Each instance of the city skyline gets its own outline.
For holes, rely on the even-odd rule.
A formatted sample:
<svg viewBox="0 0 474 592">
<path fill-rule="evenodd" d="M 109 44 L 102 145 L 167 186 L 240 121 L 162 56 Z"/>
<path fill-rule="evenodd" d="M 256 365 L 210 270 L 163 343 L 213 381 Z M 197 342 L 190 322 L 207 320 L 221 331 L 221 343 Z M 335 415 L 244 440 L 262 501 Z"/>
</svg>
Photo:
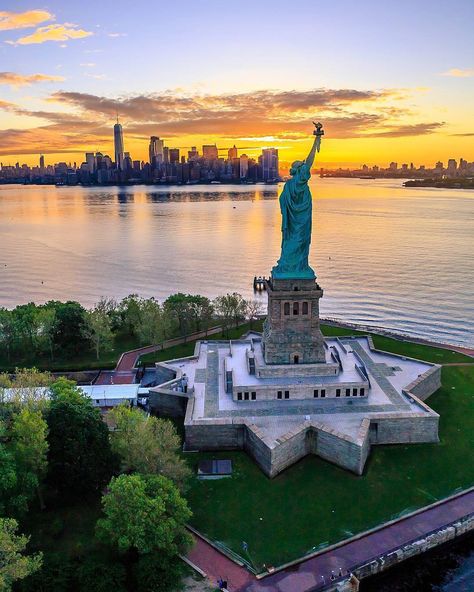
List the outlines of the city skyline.
<svg viewBox="0 0 474 592">
<path fill-rule="evenodd" d="M 113 130 L 113 159 L 99 150 L 86 152 L 82 163 L 62 161 L 52 164 L 46 162 L 44 154 L 39 155 L 39 166 L 29 166 L 18 162 L 13 166 L 0 162 L 0 183 L 21 183 L 71 185 L 87 185 L 160 184 L 178 185 L 198 183 L 277 183 L 287 176 L 288 171 L 285 166 L 280 167 L 278 148 L 263 148 L 257 158 L 251 157 L 236 146 L 218 148 L 217 142 L 202 144 L 200 154 L 198 146 L 184 147 L 173 147 L 165 145 L 165 139 L 153 135 L 149 138 L 148 161 L 134 159 L 130 151 L 126 151 L 122 126 L 117 115 Z M 474 177 L 474 163 L 460 157 L 459 162 L 454 158 L 448 159 L 446 167 L 439 159 L 433 167 L 404 163 L 390 162 L 388 167 L 361 165 L 356 168 L 326 168 L 314 165 L 313 172 L 317 171 L 323 177 L 398 178 L 438 181 L 462 181 L 470 186 Z"/>
<path fill-rule="evenodd" d="M 99 149 L 113 155 L 113 141 L 108 127 L 118 112 L 122 126 L 129 131 L 128 151 L 146 162 L 150 135 L 166 137 L 170 146 L 182 147 L 204 144 L 209 137 L 223 147 L 234 143 L 253 157 L 264 148 L 276 147 L 284 164 L 300 157 L 310 143 L 311 118 L 324 119 L 326 133 L 324 159 L 318 164 L 330 168 L 371 163 L 449 160 L 454 154 L 472 160 L 474 70 L 469 47 L 473 46 L 469 25 L 474 15 L 474 5 L 464 0 L 455 9 L 435 10 L 430 2 L 398 3 L 396 9 L 368 1 L 363 11 L 345 0 L 334 6 L 317 7 L 308 0 L 301 3 L 298 11 L 290 11 L 284 2 L 254 4 L 243 0 L 238 11 L 209 0 L 205 10 L 185 0 L 178 11 L 167 5 L 161 7 L 159 20 L 143 16 L 153 12 L 153 4 L 145 1 L 131 11 L 123 1 L 106 1 L 89 12 L 54 0 L 44 8 L 33 3 L 5 1 L 0 12 L 0 54 L 9 71 L 0 72 L 0 156 L 4 163 L 24 162 L 33 166 L 42 152 L 53 162 L 79 160 L 84 152 Z"/>
</svg>

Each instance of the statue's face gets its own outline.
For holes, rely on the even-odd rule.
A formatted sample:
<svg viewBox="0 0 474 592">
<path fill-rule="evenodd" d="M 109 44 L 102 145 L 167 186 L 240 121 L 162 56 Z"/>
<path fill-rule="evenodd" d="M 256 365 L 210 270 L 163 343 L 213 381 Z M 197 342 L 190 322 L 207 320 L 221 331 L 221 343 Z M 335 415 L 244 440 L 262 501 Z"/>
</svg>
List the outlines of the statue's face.
<svg viewBox="0 0 474 592">
<path fill-rule="evenodd" d="M 298 161 L 293 162 L 290 169 L 290 175 L 294 176 L 296 173 L 299 167 L 303 164 L 302 161 L 296 160 Z"/>
</svg>

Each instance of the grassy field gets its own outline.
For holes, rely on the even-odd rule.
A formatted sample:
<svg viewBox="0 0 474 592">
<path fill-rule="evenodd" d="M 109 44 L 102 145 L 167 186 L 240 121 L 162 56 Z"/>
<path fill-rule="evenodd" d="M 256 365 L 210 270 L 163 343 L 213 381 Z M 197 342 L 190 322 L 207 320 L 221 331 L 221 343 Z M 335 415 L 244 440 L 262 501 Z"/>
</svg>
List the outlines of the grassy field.
<svg viewBox="0 0 474 592">
<path fill-rule="evenodd" d="M 448 349 L 435 347 L 431 346 L 402 340 L 375 334 L 371 334 L 376 348 L 381 350 L 416 358 L 440 364 L 466 362 L 473 362 L 473 359 L 461 353 Z M 367 335 L 367 331 L 357 331 L 353 329 L 340 327 L 329 325 L 322 325 L 322 331 L 324 335 L 328 337 L 354 335 Z"/>
<path fill-rule="evenodd" d="M 374 447 L 363 476 L 356 476 L 313 456 L 306 458 L 272 480 L 268 479 L 244 452 L 213 454 L 188 454 L 188 459 L 194 465 L 202 458 L 233 458 L 234 472 L 232 478 L 212 481 L 193 481 L 188 497 L 194 513 L 192 524 L 211 539 L 219 541 L 243 556 L 242 541 L 248 542 L 251 558 L 257 567 L 281 564 L 316 549 L 443 498 L 456 491 L 474 485 L 474 465 L 471 461 L 474 453 L 474 365 L 443 368 L 443 387 L 427 401 L 441 415 L 439 444 L 383 446 Z M 415 350 L 411 355 L 424 356 Z"/>
</svg>

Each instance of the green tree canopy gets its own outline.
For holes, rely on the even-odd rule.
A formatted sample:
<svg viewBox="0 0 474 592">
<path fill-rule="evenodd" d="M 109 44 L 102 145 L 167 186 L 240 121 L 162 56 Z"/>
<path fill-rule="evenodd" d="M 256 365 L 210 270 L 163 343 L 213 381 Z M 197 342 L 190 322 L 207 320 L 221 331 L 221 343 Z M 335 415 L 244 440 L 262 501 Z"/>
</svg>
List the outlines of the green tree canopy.
<svg viewBox="0 0 474 592">
<path fill-rule="evenodd" d="M 79 592 L 126 592 L 127 589 L 125 585 L 126 579 L 126 572 L 125 568 L 121 563 L 103 559 L 102 557 L 87 556 L 78 570 L 77 575 Z"/>
<path fill-rule="evenodd" d="M 193 313 L 189 295 L 181 293 L 177 293 L 169 296 L 164 302 L 164 310 L 168 312 L 171 318 L 177 325 L 178 331 L 180 335 L 184 336 L 189 333 L 192 325 Z"/>
<path fill-rule="evenodd" d="M 18 526 L 17 522 L 13 519 L 9 518 L 0 518 L 0 592 L 9 592 L 12 588 L 13 583 L 26 577 L 37 570 L 41 567 L 42 558 L 41 554 L 38 554 L 29 556 L 24 554 L 29 538 L 23 535 L 16 534 Z"/>
<path fill-rule="evenodd" d="M 87 335 L 86 310 L 77 302 L 69 301 L 64 303 L 56 303 L 56 308 L 55 323 L 53 331 L 53 339 L 55 348 L 71 353 L 78 353 L 89 345 Z"/>
<path fill-rule="evenodd" d="M 240 294 L 234 292 L 234 293 L 216 297 L 214 301 L 214 307 L 218 317 L 227 333 L 232 326 L 232 325 L 236 326 L 245 319 L 246 311 L 246 302 Z"/>
<path fill-rule="evenodd" d="M 119 304 L 117 310 L 121 320 L 121 330 L 131 335 L 138 335 L 137 329 L 141 321 L 141 317 L 142 299 L 136 294 L 131 294 L 123 299 Z"/>
<path fill-rule="evenodd" d="M 41 508 L 44 508 L 41 486 L 46 473 L 48 444 L 47 439 L 47 425 L 42 416 L 41 411 L 32 409 L 24 406 L 18 413 L 14 415 L 11 429 L 12 445 L 17 466 L 17 476 L 22 492 L 37 491 Z"/>
<path fill-rule="evenodd" d="M 2 307 L 0 310 L 0 348 L 6 351 L 8 362 L 10 362 L 12 349 L 14 349 L 16 334 L 16 326 L 13 312 Z"/>
<path fill-rule="evenodd" d="M 193 329 L 197 331 L 205 330 L 207 332 L 215 314 L 214 307 L 210 299 L 204 296 L 198 295 L 188 295 L 189 304 L 194 326 Z"/>
<path fill-rule="evenodd" d="M 191 540 L 184 526 L 191 516 L 191 512 L 186 502 L 172 481 L 161 475 L 134 475 L 121 475 L 111 480 L 108 491 L 102 498 L 102 505 L 105 516 L 97 521 L 97 536 L 101 541 L 112 545 L 122 552 L 136 550 L 140 555 L 158 551 L 171 557 L 186 550 Z"/>
<path fill-rule="evenodd" d="M 99 359 L 101 350 L 110 350 L 113 345 L 112 318 L 111 313 L 111 305 L 109 300 L 102 298 L 93 309 L 87 312 L 85 318 L 87 327 L 86 331 L 90 340 L 94 346 L 96 353 L 96 358 Z"/>
<path fill-rule="evenodd" d="M 184 571 L 182 561 L 174 557 L 171 558 L 160 553 L 152 553 L 140 557 L 134 568 L 136 584 L 135 592 L 171 592 L 175 590 L 181 590 L 182 586 L 182 579 Z"/>
<path fill-rule="evenodd" d="M 48 481 L 53 488 L 74 497 L 89 493 L 100 491 L 117 468 L 117 458 L 111 451 L 108 429 L 101 417 L 99 410 L 94 407 L 90 399 L 83 394 L 72 381 L 61 378 L 51 385 L 51 401 L 47 416 L 47 421 L 49 430 Z"/>
<path fill-rule="evenodd" d="M 190 471 L 184 459 L 179 457 L 180 439 L 172 422 L 151 416 L 147 417 L 140 409 L 131 408 L 126 405 L 121 405 L 111 410 L 110 415 L 116 425 L 116 429 L 111 435 L 112 450 L 120 456 L 125 471 L 134 471 L 142 473 L 155 473 L 164 475 L 174 481 L 181 489 L 185 487 Z"/>
<path fill-rule="evenodd" d="M 160 343 L 168 337 L 170 329 L 170 317 L 166 310 L 153 298 L 149 298 L 141 301 L 140 318 L 136 330 L 138 336 L 142 343 L 149 345 L 154 345 Z"/>
</svg>

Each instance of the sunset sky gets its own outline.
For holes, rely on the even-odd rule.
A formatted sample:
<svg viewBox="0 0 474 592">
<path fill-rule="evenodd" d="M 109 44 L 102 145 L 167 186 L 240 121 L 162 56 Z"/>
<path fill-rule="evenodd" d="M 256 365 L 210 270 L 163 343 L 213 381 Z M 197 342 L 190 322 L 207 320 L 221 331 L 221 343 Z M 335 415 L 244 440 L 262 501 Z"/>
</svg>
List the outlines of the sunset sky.
<svg viewBox="0 0 474 592">
<path fill-rule="evenodd" d="M 372 164 L 387 166 L 391 160 L 433 166 L 436 160 L 461 157 L 474 161 L 474 1 L 462 0 L 456 2 L 364 0 L 339 0 L 261 1 L 182 0 L 178 2 L 105 0 L 31 2 L 3 0 L 0 6 L 0 160 L 5 164 L 23 163 L 36 164 L 40 153 L 45 153 L 47 164 L 61 160 L 82 162 L 86 150 L 112 154 L 112 128 L 117 111 L 123 124 L 125 148 L 136 159 L 146 159 L 149 135 L 160 135 L 170 147 L 186 148 L 216 141 L 220 148 L 235 144 L 249 155 L 256 155 L 262 147 L 279 147 L 281 162 L 290 161 L 307 151 L 314 118 L 324 122 L 327 134 L 318 163 L 324 166 Z"/>
</svg>

